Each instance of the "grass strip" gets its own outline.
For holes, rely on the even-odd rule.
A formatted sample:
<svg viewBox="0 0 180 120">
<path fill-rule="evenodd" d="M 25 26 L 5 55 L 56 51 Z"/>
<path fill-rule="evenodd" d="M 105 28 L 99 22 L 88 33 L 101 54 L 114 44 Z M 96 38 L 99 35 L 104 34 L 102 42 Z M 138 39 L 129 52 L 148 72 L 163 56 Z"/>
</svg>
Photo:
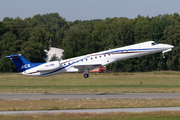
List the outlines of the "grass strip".
<svg viewBox="0 0 180 120">
<path fill-rule="evenodd" d="M 13 111 L 32 110 L 52 110 L 71 109 L 90 109 L 109 108 L 131 108 L 150 107 L 179 107 L 180 105 L 180 99 L 165 99 L 143 100 L 145 99 L 139 100 L 109 100 L 103 99 L 105 100 L 99 99 L 94 99 L 90 100 L 0 100 L 0 111 Z"/>
<path fill-rule="evenodd" d="M 158 72 L 152 72 L 130 73 L 100 73 L 90 74 L 89 78 L 85 79 L 82 77 L 83 73 L 71 73 L 61 74 L 53 76 L 47 77 L 34 77 L 18 75 L 17 73 L 1 73 L 0 76 L 0 93 L 83 93 L 134 93 L 138 92 L 139 93 L 167 93 L 165 92 L 172 93 L 179 93 L 180 91 L 180 72 L 166 71 L 162 71 Z"/>
</svg>

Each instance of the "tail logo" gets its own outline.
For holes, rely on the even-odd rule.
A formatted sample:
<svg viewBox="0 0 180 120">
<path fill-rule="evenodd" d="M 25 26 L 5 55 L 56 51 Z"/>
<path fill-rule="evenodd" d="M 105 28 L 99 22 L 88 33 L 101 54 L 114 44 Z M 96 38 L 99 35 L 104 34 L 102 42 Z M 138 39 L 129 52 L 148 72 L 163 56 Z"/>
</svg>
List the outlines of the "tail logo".
<svg viewBox="0 0 180 120">
<path fill-rule="evenodd" d="M 27 68 L 31 67 L 30 64 L 25 64 L 24 66 L 22 65 L 21 69 Z"/>
</svg>

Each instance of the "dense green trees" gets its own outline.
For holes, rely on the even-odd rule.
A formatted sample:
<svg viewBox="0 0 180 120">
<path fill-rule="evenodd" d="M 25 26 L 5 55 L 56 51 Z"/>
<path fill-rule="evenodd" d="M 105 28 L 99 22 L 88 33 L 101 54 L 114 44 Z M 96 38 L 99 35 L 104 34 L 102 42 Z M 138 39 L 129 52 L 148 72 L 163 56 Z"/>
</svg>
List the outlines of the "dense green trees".
<svg viewBox="0 0 180 120">
<path fill-rule="evenodd" d="M 38 24 L 37 25 L 38 27 L 42 27 L 45 28 L 53 34 L 52 38 L 50 39 L 53 39 L 52 44 L 53 45 L 60 47 L 62 47 L 62 41 L 64 33 L 61 32 L 65 30 L 65 27 L 67 27 L 67 23 L 64 18 L 60 17 L 58 13 L 49 13 L 51 14 L 46 14 L 42 15 L 38 14 L 33 17 L 32 19 L 37 21 Z"/>
<path fill-rule="evenodd" d="M 166 15 L 159 15 L 151 18 L 138 15 L 135 19 L 122 18 L 107 18 L 104 20 L 99 19 L 86 21 L 78 20 L 71 22 L 67 21 L 63 18 L 57 13 L 49 13 L 51 14 L 40 15 L 38 14 L 31 18 L 27 18 L 23 20 L 19 18 L 14 19 L 6 17 L 0 23 L 0 71 L 3 72 L 13 71 L 17 71 L 17 70 L 11 61 L 5 58 L 6 55 L 15 54 L 23 54 L 29 60 L 32 62 L 43 62 L 46 55 L 43 49 L 48 49 L 49 44 L 49 40 L 52 39 L 52 47 L 58 47 L 64 49 L 64 59 L 82 55 L 128 45 L 146 41 L 153 40 L 158 42 L 170 44 L 175 46 L 173 51 L 166 53 L 166 58 L 163 59 L 161 53 L 131 59 L 117 62 L 108 66 L 108 70 L 117 71 L 126 71 L 130 72 L 141 71 L 166 70 L 180 70 L 180 17 L 178 13 L 174 13 L 173 15 L 164 14 Z"/>
<path fill-rule="evenodd" d="M 24 19 L 26 20 L 20 20 L 22 19 L 18 18 L 8 21 L 8 17 L 7 20 L 3 21 L 0 25 L 5 27 L 3 27 L 1 28 L 0 45 L 0 70 L 2 72 L 13 71 L 17 71 L 16 67 L 13 64 L 13 62 L 6 59 L 5 56 L 13 54 L 23 54 L 26 58 L 32 62 L 44 62 L 45 60 L 46 54 L 44 51 L 44 49 L 48 49 L 49 45 L 49 38 L 50 40 L 53 36 L 46 28 L 36 26 L 38 25 L 37 21 L 34 20 L 30 18 Z"/>
<path fill-rule="evenodd" d="M 167 60 L 166 64 L 168 68 L 168 69 L 173 70 L 180 70 L 180 26 L 178 25 L 174 26 L 171 26 L 167 27 L 164 31 L 164 36 L 162 37 L 164 37 L 162 41 L 175 46 L 173 49 L 173 51 L 168 53 L 168 57 L 169 57 Z"/>
</svg>

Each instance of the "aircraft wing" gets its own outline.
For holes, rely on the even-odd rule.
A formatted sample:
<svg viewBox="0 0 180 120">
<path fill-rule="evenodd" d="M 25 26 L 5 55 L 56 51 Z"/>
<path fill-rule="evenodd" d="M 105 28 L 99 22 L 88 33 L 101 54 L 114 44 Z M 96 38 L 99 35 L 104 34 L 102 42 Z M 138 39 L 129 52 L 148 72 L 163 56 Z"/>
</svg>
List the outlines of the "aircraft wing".
<svg viewBox="0 0 180 120">
<path fill-rule="evenodd" d="M 75 68 L 79 69 L 79 71 L 84 71 L 84 69 L 93 70 L 91 69 L 97 68 L 102 66 L 102 64 L 85 64 L 83 65 L 74 65 L 74 69 Z"/>
</svg>

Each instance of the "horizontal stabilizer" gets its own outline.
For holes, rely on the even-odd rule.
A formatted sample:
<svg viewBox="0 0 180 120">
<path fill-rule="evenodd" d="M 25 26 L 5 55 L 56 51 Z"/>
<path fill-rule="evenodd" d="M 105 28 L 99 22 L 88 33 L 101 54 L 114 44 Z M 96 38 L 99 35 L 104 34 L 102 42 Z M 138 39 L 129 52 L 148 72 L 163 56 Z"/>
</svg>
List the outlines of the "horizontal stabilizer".
<svg viewBox="0 0 180 120">
<path fill-rule="evenodd" d="M 18 58 L 22 55 L 20 54 L 15 54 L 17 55 L 11 55 L 5 57 L 7 58 Z"/>
</svg>

